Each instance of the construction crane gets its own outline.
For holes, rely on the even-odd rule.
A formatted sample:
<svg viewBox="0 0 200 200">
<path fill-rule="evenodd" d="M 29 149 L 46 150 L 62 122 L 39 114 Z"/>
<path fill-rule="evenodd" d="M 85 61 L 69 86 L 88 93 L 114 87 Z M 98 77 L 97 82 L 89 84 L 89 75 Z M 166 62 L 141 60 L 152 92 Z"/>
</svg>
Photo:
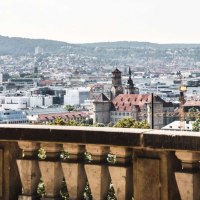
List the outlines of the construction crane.
<svg viewBox="0 0 200 200">
<path fill-rule="evenodd" d="M 177 75 L 180 79 L 181 82 L 179 88 L 180 93 L 179 100 L 179 114 L 180 126 L 180 130 L 184 130 L 185 128 L 185 120 L 184 105 L 185 101 L 184 94 L 187 90 L 187 88 L 183 83 L 183 77 L 180 71 L 179 72 L 178 70 Z"/>
</svg>

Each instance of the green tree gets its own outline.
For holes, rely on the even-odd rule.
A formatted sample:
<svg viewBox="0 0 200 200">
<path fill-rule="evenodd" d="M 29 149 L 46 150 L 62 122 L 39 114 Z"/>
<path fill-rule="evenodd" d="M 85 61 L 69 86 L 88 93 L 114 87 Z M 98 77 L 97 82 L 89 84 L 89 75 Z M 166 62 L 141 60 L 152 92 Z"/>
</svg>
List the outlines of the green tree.
<svg viewBox="0 0 200 200">
<path fill-rule="evenodd" d="M 103 123 L 97 123 L 92 126 L 96 127 L 105 127 L 105 124 Z"/>
<path fill-rule="evenodd" d="M 65 122 L 65 126 L 79 126 L 81 124 L 77 121 L 73 120 L 69 120 Z"/>
<path fill-rule="evenodd" d="M 189 109 L 188 112 L 187 119 L 191 121 L 193 121 L 200 117 L 198 111 L 198 109 L 194 107 L 193 107 Z"/>
<path fill-rule="evenodd" d="M 65 108 L 68 112 L 69 110 L 69 112 L 74 110 L 75 109 L 74 106 L 68 105 L 66 105 Z"/>
<path fill-rule="evenodd" d="M 196 120 L 192 125 L 192 131 L 200 132 L 200 119 L 196 119 Z"/>
<path fill-rule="evenodd" d="M 118 121 L 114 126 L 114 127 L 119 128 L 141 128 L 146 129 L 150 128 L 150 127 L 146 120 L 142 121 L 137 121 L 133 118 L 125 118 L 118 120 Z"/>
<path fill-rule="evenodd" d="M 93 124 L 93 119 L 91 118 L 85 118 L 87 119 L 82 119 L 80 123 L 82 127 L 83 126 L 92 126 Z"/>
<path fill-rule="evenodd" d="M 66 123 L 66 121 L 60 117 L 56 118 L 51 124 L 52 125 L 65 125 Z"/>
<path fill-rule="evenodd" d="M 54 125 L 69 126 L 79 126 L 80 125 L 79 122 L 78 122 L 74 120 L 67 120 L 67 121 L 63 119 L 60 117 L 56 118 L 51 124 L 50 122 L 50 125 Z"/>
</svg>

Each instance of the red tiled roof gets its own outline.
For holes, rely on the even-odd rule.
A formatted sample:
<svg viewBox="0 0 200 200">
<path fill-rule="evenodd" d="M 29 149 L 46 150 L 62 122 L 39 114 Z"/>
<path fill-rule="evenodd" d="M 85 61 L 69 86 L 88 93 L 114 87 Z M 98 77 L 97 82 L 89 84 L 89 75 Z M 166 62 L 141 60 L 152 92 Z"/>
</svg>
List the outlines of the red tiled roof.
<svg viewBox="0 0 200 200">
<path fill-rule="evenodd" d="M 112 103 L 113 103 L 115 110 L 119 111 L 123 111 L 130 112 L 134 109 L 140 110 L 140 107 L 143 107 L 146 103 L 150 103 L 151 101 L 151 94 L 121 94 L 119 95 L 113 99 Z"/>
<path fill-rule="evenodd" d="M 200 101 L 192 100 L 188 101 L 183 105 L 186 106 L 200 106 Z"/>
<path fill-rule="evenodd" d="M 84 112 L 78 111 L 80 112 L 71 112 L 57 113 L 45 114 L 41 114 L 38 116 L 39 120 L 40 121 L 44 121 L 53 120 L 60 117 L 61 118 L 69 120 L 72 120 L 77 118 L 81 119 L 79 118 L 85 118 L 89 116 L 88 112 Z"/>
</svg>

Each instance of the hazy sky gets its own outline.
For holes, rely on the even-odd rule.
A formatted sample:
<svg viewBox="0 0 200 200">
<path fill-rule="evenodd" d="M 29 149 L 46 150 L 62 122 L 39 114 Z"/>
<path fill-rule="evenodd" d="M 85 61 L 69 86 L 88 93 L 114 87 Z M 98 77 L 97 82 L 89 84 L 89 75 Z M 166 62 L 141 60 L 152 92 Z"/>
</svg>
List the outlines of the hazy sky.
<svg viewBox="0 0 200 200">
<path fill-rule="evenodd" d="M 75 43 L 84 42 L 111 41 L 145 41 L 163 43 L 200 43 L 200 0 L 0 0 L 0 35 L 9 36 L 15 36 L 31 38 L 39 38 L 52 39 Z"/>
</svg>

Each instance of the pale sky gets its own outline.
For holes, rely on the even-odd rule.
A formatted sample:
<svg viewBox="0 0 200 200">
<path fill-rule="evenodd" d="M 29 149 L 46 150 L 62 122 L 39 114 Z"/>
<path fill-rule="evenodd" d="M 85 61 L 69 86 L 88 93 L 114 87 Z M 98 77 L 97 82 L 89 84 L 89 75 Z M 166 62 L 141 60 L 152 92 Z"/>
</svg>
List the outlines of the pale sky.
<svg viewBox="0 0 200 200">
<path fill-rule="evenodd" d="M 200 43 L 200 0 L 0 0 L 0 35 L 7 36 L 14 36 L 30 38 L 38 38 L 58 40 L 74 43 L 120 41 L 144 41 L 162 43 Z"/>
</svg>

